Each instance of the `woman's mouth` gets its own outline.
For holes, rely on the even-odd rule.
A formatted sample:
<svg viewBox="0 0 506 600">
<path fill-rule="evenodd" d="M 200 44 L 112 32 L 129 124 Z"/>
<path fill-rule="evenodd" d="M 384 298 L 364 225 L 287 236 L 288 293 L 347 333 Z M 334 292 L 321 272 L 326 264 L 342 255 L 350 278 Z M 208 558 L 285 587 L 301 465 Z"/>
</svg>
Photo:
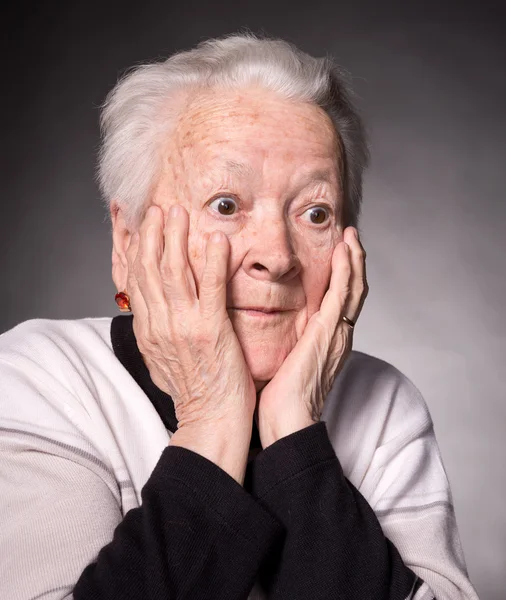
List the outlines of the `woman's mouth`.
<svg viewBox="0 0 506 600">
<path fill-rule="evenodd" d="M 260 319 L 271 319 L 276 318 L 282 315 L 288 311 L 278 309 L 254 308 L 232 308 L 231 310 L 241 314 Z"/>
</svg>

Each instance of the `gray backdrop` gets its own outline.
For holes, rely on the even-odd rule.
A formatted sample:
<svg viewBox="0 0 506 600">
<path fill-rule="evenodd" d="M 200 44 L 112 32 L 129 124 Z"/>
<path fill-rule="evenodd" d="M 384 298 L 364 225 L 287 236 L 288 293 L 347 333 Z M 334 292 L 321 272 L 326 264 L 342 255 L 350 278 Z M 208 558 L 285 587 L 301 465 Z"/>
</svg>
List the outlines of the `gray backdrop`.
<svg viewBox="0 0 506 600">
<path fill-rule="evenodd" d="M 506 93 L 504 19 L 500 3 L 416 5 L 312 0 L 302 4 L 272 2 L 243 6 L 221 0 L 199 4 L 186 1 L 182 7 L 165 3 L 88 2 L 29 5 L 11 8 L 4 26 L 9 46 L 3 57 L 3 158 L 0 227 L 0 333 L 29 318 L 72 318 L 117 315 L 110 271 L 111 239 L 94 178 L 95 154 L 98 142 L 98 107 L 124 67 L 194 45 L 203 38 L 233 32 L 244 26 L 288 39 L 315 56 L 330 52 L 352 73 L 371 136 L 373 161 L 366 179 L 362 227 L 371 290 L 355 333 L 355 348 L 392 362 L 420 388 L 429 406 L 453 492 L 457 518 L 470 575 L 482 600 L 506 599 L 505 431 L 506 327 L 504 318 L 506 283 L 504 264 L 506 215 L 504 195 Z"/>
</svg>

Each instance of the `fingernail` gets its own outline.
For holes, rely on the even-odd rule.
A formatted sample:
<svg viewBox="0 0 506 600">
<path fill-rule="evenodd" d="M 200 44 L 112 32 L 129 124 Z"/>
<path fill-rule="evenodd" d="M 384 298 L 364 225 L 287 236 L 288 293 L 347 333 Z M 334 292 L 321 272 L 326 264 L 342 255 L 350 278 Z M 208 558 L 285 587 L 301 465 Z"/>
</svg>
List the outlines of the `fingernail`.
<svg viewBox="0 0 506 600">
<path fill-rule="evenodd" d="M 148 212 L 148 216 L 151 217 L 156 216 L 158 208 L 156 205 L 153 205 L 149 207 Z"/>
<path fill-rule="evenodd" d="M 176 218 L 179 214 L 179 209 L 180 211 L 179 205 L 173 205 L 170 210 L 170 217 L 172 218 Z"/>
<path fill-rule="evenodd" d="M 350 251 L 350 248 L 348 244 L 346 242 L 345 244 L 345 250 L 348 255 L 349 255 Z"/>
</svg>

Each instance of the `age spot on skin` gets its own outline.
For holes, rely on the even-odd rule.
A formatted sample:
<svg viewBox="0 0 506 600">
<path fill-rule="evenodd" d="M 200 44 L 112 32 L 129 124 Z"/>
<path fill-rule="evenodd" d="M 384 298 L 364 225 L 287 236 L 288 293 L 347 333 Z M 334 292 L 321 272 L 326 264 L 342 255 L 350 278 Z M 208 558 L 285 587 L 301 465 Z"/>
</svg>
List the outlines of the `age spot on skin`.
<svg viewBox="0 0 506 600">
<path fill-rule="evenodd" d="M 205 271 L 207 238 L 216 229 L 224 231 L 228 238 L 230 255 L 227 266 L 227 305 L 243 305 L 249 302 L 279 304 L 291 308 L 289 317 L 265 326 L 260 337 L 258 324 L 252 319 L 235 319 L 234 326 L 254 379 L 263 383 L 271 378 L 302 334 L 308 320 L 319 308 L 330 278 L 332 251 L 340 234 L 329 227 L 319 229 L 298 217 L 302 209 L 320 197 L 319 190 L 304 193 L 305 172 L 312 173 L 322 169 L 331 174 L 321 197 L 338 198 L 338 162 L 336 134 L 329 117 L 318 107 L 302 103 L 292 103 L 269 91 L 250 89 L 238 93 L 220 89 L 190 96 L 175 129 L 167 140 L 167 154 L 170 158 L 164 165 L 164 172 L 154 192 L 155 201 L 169 206 L 178 203 L 185 207 L 190 217 L 187 255 L 197 289 Z M 237 194 L 239 200 L 237 215 L 225 219 L 207 206 L 213 194 L 226 191 Z M 225 167 L 226 161 L 247 164 L 248 170 L 231 173 Z"/>
</svg>

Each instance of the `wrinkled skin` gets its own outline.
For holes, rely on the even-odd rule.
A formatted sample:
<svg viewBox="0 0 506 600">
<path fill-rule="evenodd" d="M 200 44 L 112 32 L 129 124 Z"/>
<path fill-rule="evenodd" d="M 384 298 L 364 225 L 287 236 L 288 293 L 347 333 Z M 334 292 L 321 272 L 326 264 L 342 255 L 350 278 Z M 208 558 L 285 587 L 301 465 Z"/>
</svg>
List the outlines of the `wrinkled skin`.
<svg viewBox="0 0 506 600">
<path fill-rule="evenodd" d="M 351 348 L 352 330 L 340 320 L 343 314 L 356 321 L 366 295 L 364 253 L 353 228 L 342 229 L 339 141 L 329 118 L 318 106 L 288 101 L 271 92 L 255 88 L 239 91 L 208 90 L 187 98 L 176 127 L 163 149 L 163 168 L 150 202 L 162 209 L 164 218 L 155 222 L 158 260 L 150 259 L 144 249 L 154 242 L 141 244 L 140 260 L 132 261 L 137 249 L 126 256 L 132 232 L 127 229 L 120 209 L 112 202 L 113 236 L 113 278 L 118 289 L 135 288 L 134 269 L 146 283 L 161 271 L 166 292 L 175 290 L 166 273 L 176 273 L 165 253 L 160 264 L 164 245 L 174 245 L 172 256 L 184 255 L 190 297 L 198 298 L 205 274 L 206 250 L 211 232 L 224 232 L 228 263 L 223 270 L 223 298 L 230 320 L 220 317 L 226 331 L 231 322 L 257 393 L 264 412 L 260 422 L 261 437 L 269 443 L 279 436 L 272 425 L 281 414 L 285 425 L 284 436 L 318 419 L 326 393 Z M 144 301 L 144 312 L 134 309 L 134 332 L 155 383 L 161 387 L 173 374 L 166 366 L 175 359 L 164 356 L 175 348 L 169 336 L 181 336 L 181 320 L 162 338 L 159 332 L 143 335 L 141 321 L 161 323 L 170 306 L 163 299 L 163 315 L 148 319 Z M 228 348 L 220 368 L 227 379 L 227 363 L 239 368 L 230 334 L 219 332 L 214 343 Z M 252 306 L 280 308 L 282 312 L 274 319 L 259 319 L 237 309 Z M 185 311 L 186 340 L 193 327 L 205 328 L 200 312 Z M 190 215 L 177 225 L 168 218 L 169 208 L 178 203 Z M 141 232 L 142 240 L 152 225 L 145 219 Z M 247 374 L 241 378 L 241 388 L 249 389 Z M 172 237 L 179 240 L 175 246 L 167 235 L 169 225 Z M 228 389 L 215 375 L 218 389 Z M 197 353 L 193 357 L 194 365 L 202 365 Z M 208 332 L 200 336 L 201 340 L 212 339 Z M 180 236 L 182 222 L 187 237 Z M 201 347 L 202 357 L 209 349 Z M 193 379 L 203 381 L 195 372 Z M 198 419 L 198 409 L 191 419 Z"/>
<path fill-rule="evenodd" d="M 258 391 L 271 380 L 302 335 L 311 316 L 318 311 L 330 281 L 333 250 L 342 239 L 339 143 L 330 119 L 320 108 L 308 104 L 290 102 L 271 92 L 259 88 L 240 91 L 207 91 L 190 98 L 164 150 L 163 170 L 152 197 L 152 203 L 161 207 L 165 215 L 172 204 L 181 204 L 189 213 L 188 257 L 198 291 L 204 268 L 207 239 L 214 230 L 222 230 L 230 242 L 226 299 L 227 310 Z M 118 289 L 126 289 L 127 265 L 124 255 L 130 236 L 119 211 L 114 221 L 113 278 Z M 233 308 L 245 306 L 277 306 L 286 310 L 282 318 L 263 322 Z M 220 203 L 222 196 L 231 201 L 224 210 Z M 227 171 L 227 161 L 234 162 Z M 243 163 L 247 168 L 241 169 L 237 163 Z M 314 213 L 315 207 L 325 207 L 321 210 Z"/>
</svg>

